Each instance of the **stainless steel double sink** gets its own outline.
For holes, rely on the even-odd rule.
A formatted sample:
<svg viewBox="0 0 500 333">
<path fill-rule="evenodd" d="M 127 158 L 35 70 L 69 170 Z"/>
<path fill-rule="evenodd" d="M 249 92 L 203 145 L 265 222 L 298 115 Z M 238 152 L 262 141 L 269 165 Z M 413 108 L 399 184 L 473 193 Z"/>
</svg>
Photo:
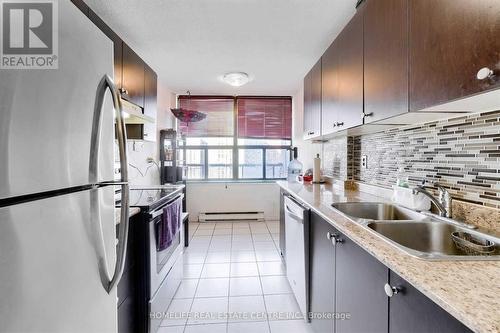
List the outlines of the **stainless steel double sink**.
<svg viewBox="0 0 500 333">
<path fill-rule="evenodd" d="M 500 238 L 487 234 L 481 230 L 454 220 L 443 218 L 430 214 L 420 213 L 397 205 L 385 203 L 346 202 L 332 204 L 333 208 L 359 223 L 372 232 L 409 254 L 420 259 L 435 260 L 500 260 Z M 487 255 L 481 255 L 465 251 L 456 245 L 452 237 L 453 232 L 470 235 L 476 239 L 490 244 L 494 243 L 494 252 Z"/>
</svg>

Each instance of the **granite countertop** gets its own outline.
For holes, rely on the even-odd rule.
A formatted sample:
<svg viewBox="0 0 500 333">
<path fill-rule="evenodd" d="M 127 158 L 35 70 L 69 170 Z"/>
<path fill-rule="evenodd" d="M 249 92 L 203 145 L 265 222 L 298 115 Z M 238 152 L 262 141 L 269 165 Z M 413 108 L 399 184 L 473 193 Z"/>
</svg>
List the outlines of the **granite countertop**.
<svg viewBox="0 0 500 333">
<path fill-rule="evenodd" d="M 139 213 L 140 213 L 140 208 L 135 207 L 131 207 L 130 209 L 129 207 L 129 218 Z M 120 208 L 115 208 L 115 223 L 117 226 L 120 222 Z"/>
<path fill-rule="evenodd" d="M 284 181 L 277 181 L 279 186 L 318 214 L 384 264 L 407 281 L 440 306 L 475 332 L 500 332 L 500 261 L 427 261 L 415 258 L 402 251 L 332 208 L 331 204 L 335 202 L 360 201 L 389 201 L 383 197 L 358 191 L 344 190 L 331 185 L 326 185 L 291 183 Z"/>
</svg>

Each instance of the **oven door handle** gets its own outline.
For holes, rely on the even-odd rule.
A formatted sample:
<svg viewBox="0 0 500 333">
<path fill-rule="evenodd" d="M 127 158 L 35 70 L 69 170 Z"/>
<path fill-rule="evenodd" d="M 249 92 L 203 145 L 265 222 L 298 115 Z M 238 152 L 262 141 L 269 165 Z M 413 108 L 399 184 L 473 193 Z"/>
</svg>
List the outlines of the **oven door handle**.
<svg viewBox="0 0 500 333">
<path fill-rule="evenodd" d="M 164 207 L 154 211 L 150 214 L 150 218 L 153 219 L 154 219 L 163 214 L 163 208 L 167 206 L 171 203 L 178 200 L 178 199 L 182 199 L 184 198 L 184 194 L 182 194 L 176 197 L 164 206 Z"/>
</svg>

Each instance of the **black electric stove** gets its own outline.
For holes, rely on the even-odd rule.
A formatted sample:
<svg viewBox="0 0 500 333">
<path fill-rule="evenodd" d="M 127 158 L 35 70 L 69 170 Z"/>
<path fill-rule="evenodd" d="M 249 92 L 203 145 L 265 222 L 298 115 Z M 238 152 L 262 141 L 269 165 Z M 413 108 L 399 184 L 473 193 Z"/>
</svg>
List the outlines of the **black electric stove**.
<svg viewBox="0 0 500 333">
<path fill-rule="evenodd" d="M 163 186 L 160 185 L 156 186 L 131 187 L 129 193 L 130 207 L 136 207 L 141 209 L 142 211 L 147 212 L 152 211 L 161 206 L 177 195 L 182 192 L 183 186 Z M 121 195 L 117 194 L 117 197 L 115 199 L 117 208 L 121 206 Z"/>
</svg>

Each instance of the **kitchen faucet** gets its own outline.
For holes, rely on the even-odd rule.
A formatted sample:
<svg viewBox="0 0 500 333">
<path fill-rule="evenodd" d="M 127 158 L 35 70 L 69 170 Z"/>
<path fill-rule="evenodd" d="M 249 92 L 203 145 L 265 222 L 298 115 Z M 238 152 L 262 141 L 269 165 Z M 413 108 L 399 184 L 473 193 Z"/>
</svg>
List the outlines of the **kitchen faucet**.
<svg viewBox="0 0 500 333">
<path fill-rule="evenodd" d="M 413 189 L 413 194 L 421 193 L 429 198 L 434 204 L 438 208 L 440 216 L 445 217 L 451 218 L 452 214 L 452 198 L 450 194 L 444 187 L 437 183 L 432 184 L 439 189 L 439 194 L 437 199 L 427 190 L 423 184 L 418 186 Z"/>
</svg>

